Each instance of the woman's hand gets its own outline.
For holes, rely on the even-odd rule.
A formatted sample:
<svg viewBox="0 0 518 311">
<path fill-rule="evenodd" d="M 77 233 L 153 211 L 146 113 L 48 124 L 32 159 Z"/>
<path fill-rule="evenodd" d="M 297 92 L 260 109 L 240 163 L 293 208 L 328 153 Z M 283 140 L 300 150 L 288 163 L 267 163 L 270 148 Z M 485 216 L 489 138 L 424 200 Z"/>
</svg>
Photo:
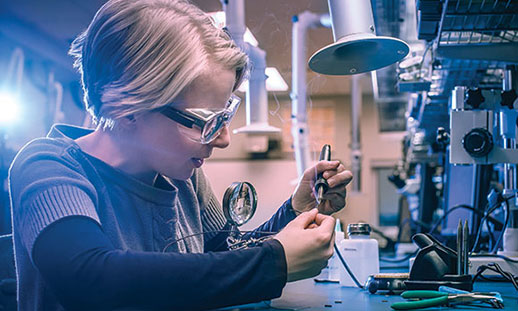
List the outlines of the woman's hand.
<svg viewBox="0 0 518 311">
<path fill-rule="evenodd" d="M 323 178 L 327 180 L 329 188 L 325 193 L 322 201 L 318 206 L 318 212 L 329 215 L 340 210 L 345 206 L 346 190 L 346 186 L 352 179 L 352 173 L 345 169 L 344 165 L 337 161 L 319 161 L 316 165 L 306 170 L 292 197 L 292 205 L 294 210 L 298 213 L 305 212 L 317 207 L 316 194 L 314 188 L 318 173 L 323 172 Z"/>
<path fill-rule="evenodd" d="M 283 246 L 287 263 L 288 281 L 294 281 L 315 276 L 319 274 L 326 265 L 328 260 L 333 255 L 334 234 L 335 218 L 317 213 L 316 208 L 310 211 L 303 213 L 293 220 L 282 230 L 275 237 Z"/>
</svg>

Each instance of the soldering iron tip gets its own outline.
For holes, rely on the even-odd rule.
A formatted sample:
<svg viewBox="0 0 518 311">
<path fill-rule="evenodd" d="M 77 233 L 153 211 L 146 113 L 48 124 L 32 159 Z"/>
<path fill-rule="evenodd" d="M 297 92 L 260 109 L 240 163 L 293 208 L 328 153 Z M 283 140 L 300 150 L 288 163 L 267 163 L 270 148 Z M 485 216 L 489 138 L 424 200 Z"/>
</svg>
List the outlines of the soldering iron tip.
<svg viewBox="0 0 518 311">
<path fill-rule="evenodd" d="M 319 187 L 317 197 L 317 202 L 320 203 L 321 203 L 323 199 L 323 195 L 324 191 L 323 187 Z"/>
</svg>

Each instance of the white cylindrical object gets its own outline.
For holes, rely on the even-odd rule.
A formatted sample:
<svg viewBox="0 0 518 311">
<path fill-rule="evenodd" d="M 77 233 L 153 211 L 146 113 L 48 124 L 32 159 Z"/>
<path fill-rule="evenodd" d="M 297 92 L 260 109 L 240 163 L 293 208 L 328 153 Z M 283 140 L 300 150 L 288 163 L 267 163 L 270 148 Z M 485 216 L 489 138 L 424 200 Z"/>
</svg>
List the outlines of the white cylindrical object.
<svg viewBox="0 0 518 311">
<path fill-rule="evenodd" d="M 333 37 L 335 42 L 344 37 L 345 36 L 357 34 L 370 34 L 375 35 L 374 21 L 372 12 L 371 1 L 367 0 L 328 0 L 328 4 L 332 22 Z"/>
<path fill-rule="evenodd" d="M 298 177 L 302 176 L 310 161 L 310 153 L 308 143 L 308 135 L 306 97 L 306 37 L 307 29 L 323 26 L 321 23 L 327 20 L 324 15 L 319 15 L 306 11 L 293 18 L 292 37 L 292 91 L 290 95 L 292 104 L 292 115 L 291 113 L 293 143 L 297 167 Z"/>
<path fill-rule="evenodd" d="M 245 9 L 244 0 L 239 0 L 225 1 L 223 0 L 222 3 L 226 18 L 226 26 L 232 37 L 232 38 L 237 45 L 244 49 L 244 41 L 243 37 L 246 30 L 245 19 Z"/>
<path fill-rule="evenodd" d="M 249 45 L 248 48 L 248 54 L 253 64 L 253 66 L 250 74 L 249 85 L 246 95 L 246 124 L 249 125 L 253 123 L 268 123 L 268 103 L 266 87 L 266 80 L 267 76 L 265 75 L 266 63 L 266 55 L 265 51 L 257 47 Z"/>
<path fill-rule="evenodd" d="M 378 243 L 375 239 L 371 239 L 368 235 L 353 235 L 348 238 L 350 239 L 345 239 L 340 243 L 339 248 L 340 253 L 360 284 L 364 285 L 370 275 L 379 273 Z M 345 286 L 356 287 L 356 285 L 347 271 L 344 268 L 340 270 L 340 285 Z"/>
</svg>

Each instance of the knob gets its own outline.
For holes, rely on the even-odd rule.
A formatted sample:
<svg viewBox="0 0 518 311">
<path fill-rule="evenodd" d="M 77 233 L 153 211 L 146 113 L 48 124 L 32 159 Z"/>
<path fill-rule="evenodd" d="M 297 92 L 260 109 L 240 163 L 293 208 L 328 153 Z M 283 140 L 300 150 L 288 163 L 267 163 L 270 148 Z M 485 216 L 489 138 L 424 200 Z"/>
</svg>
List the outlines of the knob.
<svg viewBox="0 0 518 311">
<path fill-rule="evenodd" d="M 474 109 L 478 109 L 479 107 L 485 100 L 484 96 L 482 94 L 482 90 L 480 89 L 469 89 L 467 93 L 466 102 L 465 100 L 466 105 L 468 105 L 474 108 Z"/>
<path fill-rule="evenodd" d="M 493 148 L 493 142 L 492 135 L 486 129 L 482 128 L 474 128 L 463 137 L 462 143 L 465 150 L 473 157 L 482 157 L 487 155 Z"/>
<path fill-rule="evenodd" d="M 502 98 L 501 104 L 502 106 L 506 106 L 510 109 L 514 109 L 514 103 L 515 101 L 518 97 L 515 90 L 513 89 L 512 89 L 508 91 L 503 91 L 501 94 L 501 100 Z"/>
</svg>

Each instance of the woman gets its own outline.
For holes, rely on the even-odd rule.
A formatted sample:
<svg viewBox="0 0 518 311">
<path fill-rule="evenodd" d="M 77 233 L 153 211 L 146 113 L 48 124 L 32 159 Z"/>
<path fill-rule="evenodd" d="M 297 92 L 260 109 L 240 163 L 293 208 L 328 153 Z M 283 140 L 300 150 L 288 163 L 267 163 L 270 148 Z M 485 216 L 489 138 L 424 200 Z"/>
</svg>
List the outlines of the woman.
<svg viewBox="0 0 518 311">
<path fill-rule="evenodd" d="M 332 252 L 334 219 L 327 215 L 345 206 L 345 186 L 352 177 L 338 161 L 323 161 L 306 171 L 295 192 L 258 231 L 278 231 L 286 225 L 273 239 L 258 247 L 235 251 L 226 251 L 227 226 L 221 210 L 200 168 L 215 148 L 226 148 L 230 141 L 228 126 L 240 103 L 233 94 L 245 74 L 248 60 L 224 31 L 215 27 L 209 17 L 190 3 L 180 0 L 111 0 L 100 8 L 86 31 L 74 41 L 71 50 L 82 78 L 86 107 L 98 125 L 95 131 L 62 125 L 54 127 L 47 137 L 32 141 L 19 152 L 10 170 L 10 185 L 17 270 L 19 306 L 20 310 L 107 309 L 155 309 L 198 310 L 270 299 L 279 296 L 286 282 L 314 276 L 324 267 Z M 331 187 L 318 213 L 312 191 L 315 175 L 323 171 Z"/>
</svg>

